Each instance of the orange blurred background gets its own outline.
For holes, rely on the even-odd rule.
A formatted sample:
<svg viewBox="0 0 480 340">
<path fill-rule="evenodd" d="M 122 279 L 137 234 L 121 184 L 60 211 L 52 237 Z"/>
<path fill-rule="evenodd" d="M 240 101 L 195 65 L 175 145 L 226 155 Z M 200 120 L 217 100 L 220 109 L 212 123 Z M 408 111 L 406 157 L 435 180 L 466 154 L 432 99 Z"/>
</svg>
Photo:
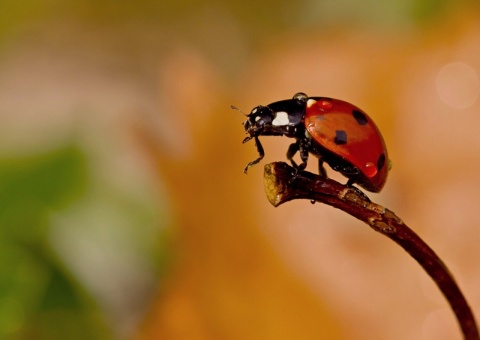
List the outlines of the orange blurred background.
<svg viewBox="0 0 480 340">
<path fill-rule="evenodd" d="M 242 145 L 244 117 L 228 108 L 232 103 L 248 113 L 254 106 L 290 98 L 297 92 L 343 99 L 367 111 L 383 133 L 394 166 L 381 194 L 368 194 L 372 200 L 393 210 L 435 250 L 451 270 L 475 313 L 480 315 L 480 230 L 477 215 L 480 187 L 480 7 L 475 1 L 406 1 L 402 3 L 340 1 L 256 2 L 139 1 L 134 3 L 50 0 L 18 2 L 8 0 L 3 6 L 0 27 L 0 235 L 2 273 L 0 277 L 0 338 L 75 339 L 133 338 L 144 339 L 462 339 L 456 320 L 434 283 L 403 250 L 356 219 L 330 207 L 299 200 L 274 209 L 266 200 L 263 189 L 263 164 L 285 159 L 288 138 L 262 138 L 267 156 L 245 176 L 242 168 L 258 156 L 253 142 Z M 341 176 L 326 169 L 333 178 L 346 182 Z"/>
</svg>

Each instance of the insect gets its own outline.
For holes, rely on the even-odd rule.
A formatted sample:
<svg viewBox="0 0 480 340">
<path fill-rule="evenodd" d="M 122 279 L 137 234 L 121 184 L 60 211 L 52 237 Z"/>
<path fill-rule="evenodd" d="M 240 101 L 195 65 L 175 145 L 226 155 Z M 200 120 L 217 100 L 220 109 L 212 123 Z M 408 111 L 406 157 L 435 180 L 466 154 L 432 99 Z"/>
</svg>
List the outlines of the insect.
<svg viewBox="0 0 480 340">
<path fill-rule="evenodd" d="M 260 157 L 247 164 L 244 171 L 246 173 L 250 167 L 260 162 L 264 156 L 264 149 L 259 139 L 259 135 L 272 136 L 285 136 L 296 139 L 288 148 L 286 157 L 297 170 L 305 170 L 310 152 L 319 159 L 319 174 L 326 176 L 326 172 L 323 165 L 325 161 L 332 169 L 341 173 L 348 178 L 347 186 L 356 183 L 371 192 L 379 192 L 383 188 L 391 165 L 383 138 L 378 128 L 369 116 L 359 108 L 347 102 L 341 100 L 323 97 L 309 97 L 304 93 L 296 93 L 293 99 L 278 101 L 265 106 L 257 106 L 247 116 L 244 127 L 249 136 L 244 139 L 243 143 L 254 140 Z M 292 158 L 299 152 L 301 163 L 297 164 Z"/>
</svg>

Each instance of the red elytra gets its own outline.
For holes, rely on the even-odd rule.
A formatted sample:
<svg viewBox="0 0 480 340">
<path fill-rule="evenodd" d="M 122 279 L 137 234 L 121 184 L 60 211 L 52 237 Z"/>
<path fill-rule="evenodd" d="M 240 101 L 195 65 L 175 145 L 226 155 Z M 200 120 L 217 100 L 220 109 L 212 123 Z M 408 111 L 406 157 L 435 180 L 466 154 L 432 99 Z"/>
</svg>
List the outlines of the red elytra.
<svg viewBox="0 0 480 340">
<path fill-rule="evenodd" d="M 307 130 L 316 142 L 326 149 L 338 156 L 342 157 L 356 167 L 368 180 L 373 186 L 372 191 L 380 191 L 383 187 L 386 181 L 388 173 L 388 156 L 386 146 L 378 128 L 368 115 L 359 108 L 347 102 L 341 100 L 325 98 L 317 100 L 310 98 L 307 102 L 304 124 Z M 339 131 L 344 132 L 344 136 L 347 140 L 338 140 Z"/>
</svg>

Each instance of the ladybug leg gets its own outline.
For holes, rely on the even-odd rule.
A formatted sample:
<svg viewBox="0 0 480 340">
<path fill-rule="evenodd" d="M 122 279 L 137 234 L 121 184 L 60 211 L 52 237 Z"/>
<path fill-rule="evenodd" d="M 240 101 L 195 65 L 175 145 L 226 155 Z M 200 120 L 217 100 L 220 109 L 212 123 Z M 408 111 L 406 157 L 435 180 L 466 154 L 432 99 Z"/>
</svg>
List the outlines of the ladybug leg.
<svg viewBox="0 0 480 340">
<path fill-rule="evenodd" d="M 353 178 L 349 178 L 346 184 L 346 185 L 350 187 L 354 187 L 353 186 L 356 182 Z"/>
<path fill-rule="evenodd" d="M 302 161 L 302 163 L 296 168 L 299 170 L 303 170 L 306 168 L 309 154 L 308 147 L 308 145 L 303 141 L 305 140 L 299 140 L 298 143 L 300 158 Z"/>
<path fill-rule="evenodd" d="M 306 168 L 308 157 L 308 144 L 305 143 L 304 140 L 300 139 L 290 145 L 287 151 L 287 158 L 291 163 L 294 168 L 299 171 L 303 170 Z M 298 152 L 299 152 L 302 163 L 298 165 L 293 159 L 294 155 Z"/>
<path fill-rule="evenodd" d="M 299 148 L 298 141 L 296 142 L 291 144 L 288 149 L 286 154 L 287 160 L 289 160 L 294 168 L 298 168 L 298 167 L 297 163 L 293 160 L 294 155 L 299 151 Z"/>
<path fill-rule="evenodd" d="M 258 163 L 263 159 L 265 154 L 264 151 L 263 147 L 260 142 L 259 138 L 256 135 L 254 138 L 256 147 L 259 154 L 259 157 L 255 160 L 248 163 L 244 170 L 244 173 L 247 173 L 248 169 L 252 166 Z M 244 141 L 244 143 L 249 140 L 252 139 L 247 137 Z"/>
<path fill-rule="evenodd" d="M 296 142 L 291 144 L 288 149 L 287 152 L 287 158 L 295 169 L 295 173 L 291 179 L 289 180 L 289 184 L 293 183 L 296 179 L 299 174 L 300 171 L 304 170 L 307 164 L 308 154 L 308 149 L 302 141 L 303 140 L 297 140 Z M 302 162 L 299 166 L 293 159 L 294 155 L 299 151 Z"/>
<path fill-rule="evenodd" d="M 323 164 L 324 162 L 321 157 L 320 159 L 319 157 L 318 162 L 318 166 L 319 174 L 323 177 L 327 177 L 326 169 L 325 169 Z"/>
</svg>

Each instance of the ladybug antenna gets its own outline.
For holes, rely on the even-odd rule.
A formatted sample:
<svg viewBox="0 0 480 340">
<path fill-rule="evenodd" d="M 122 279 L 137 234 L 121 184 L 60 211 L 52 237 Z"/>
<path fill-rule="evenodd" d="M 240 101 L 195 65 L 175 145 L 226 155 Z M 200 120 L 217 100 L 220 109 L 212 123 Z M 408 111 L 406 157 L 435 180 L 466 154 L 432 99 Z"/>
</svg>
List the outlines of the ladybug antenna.
<svg viewBox="0 0 480 340">
<path fill-rule="evenodd" d="M 242 111 L 242 110 L 237 107 L 233 105 L 232 105 L 229 107 L 233 110 L 235 110 L 241 113 L 242 115 L 247 116 L 249 116 Z"/>
</svg>

